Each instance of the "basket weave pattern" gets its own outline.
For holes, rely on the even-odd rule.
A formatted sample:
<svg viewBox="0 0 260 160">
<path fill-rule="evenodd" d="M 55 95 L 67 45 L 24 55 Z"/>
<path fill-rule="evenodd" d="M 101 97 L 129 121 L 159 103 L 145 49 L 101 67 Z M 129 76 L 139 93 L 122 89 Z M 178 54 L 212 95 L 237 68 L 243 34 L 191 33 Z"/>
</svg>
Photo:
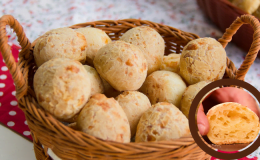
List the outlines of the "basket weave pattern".
<svg viewBox="0 0 260 160">
<path fill-rule="evenodd" d="M 34 62 L 33 49 L 37 39 L 31 44 L 25 34 L 22 27 L 19 22 L 9 15 L 5 15 L 0 20 L 0 48 L 6 64 L 13 78 L 16 88 L 16 97 L 20 107 L 23 111 L 26 117 L 34 142 L 35 157 L 39 160 L 47 160 L 51 159 L 46 152 L 50 147 L 56 155 L 65 160 L 70 159 L 186 159 L 208 159 L 210 156 L 205 153 L 195 142 L 192 136 L 182 138 L 175 141 L 148 142 L 144 143 L 128 143 L 124 144 L 115 142 L 105 141 L 86 134 L 82 132 L 76 131 L 64 125 L 42 109 L 37 102 L 33 89 L 32 82 L 34 74 L 37 69 Z M 89 26 L 101 29 L 105 31 L 112 40 L 117 40 L 128 30 L 136 26 L 147 25 L 158 31 L 162 36 L 166 43 L 166 47 L 165 54 L 176 53 L 180 54 L 184 46 L 191 40 L 199 38 L 196 34 L 184 32 L 172 27 L 148 21 L 132 19 L 127 19 L 115 21 L 109 20 L 84 23 L 70 26 L 72 28 L 77 28 Z M 260 48 L 260 34 L 259 36 L 260 26 L 258 20 L 252 16 L 248 15 L 244 15 L 236 19 L 219 41 L 225 47 L 230 42 L 232 37 L 242 24 L 250 24 L 254 31 L 254 38 L 250 49 L 241 67 L 237 70 L 232 61 L 227 58 L 227 66 L 225 74 L 225 78 L 233 78 L 243 80 L 248 70 L 254 61 Z M 19 55 L 19 62 L 16 63 L 10 51 L 6 30 L 6 25 L 9 25 L 16 33 L 22 49 Z"/>
</svg>

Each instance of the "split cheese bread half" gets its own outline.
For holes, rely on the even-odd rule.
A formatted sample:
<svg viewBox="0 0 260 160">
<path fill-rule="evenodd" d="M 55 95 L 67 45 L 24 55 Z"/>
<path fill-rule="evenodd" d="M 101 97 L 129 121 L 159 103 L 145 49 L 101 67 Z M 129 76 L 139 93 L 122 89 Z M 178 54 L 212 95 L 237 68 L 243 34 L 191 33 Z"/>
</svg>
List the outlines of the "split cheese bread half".
<svg viewBox="0 0 260 160">
<path fill-rule="evenodd" d="M 207 136 L 211 142 L 217 145 L 230 144 L 245 143 L 249 143 L 254 141 L 258 134 L 260 129 L 259 123 L 259 119 L 257 115 L 247 107 L 237 103 L 232 102 L 228 102 L 226 103 L 222 103 L 217 105 L 213 107 L 208 111 L 207 116 L 210 125 L 210 129 L 207 135 Z"/>
</svg>

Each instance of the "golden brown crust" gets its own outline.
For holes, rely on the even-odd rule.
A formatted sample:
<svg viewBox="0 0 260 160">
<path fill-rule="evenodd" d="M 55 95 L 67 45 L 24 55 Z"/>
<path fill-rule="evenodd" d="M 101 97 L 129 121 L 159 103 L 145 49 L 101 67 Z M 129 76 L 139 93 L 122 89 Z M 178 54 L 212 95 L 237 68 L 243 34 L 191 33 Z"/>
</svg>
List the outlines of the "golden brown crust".
<svg viewBox="0 0 260 160">
<path fill-rule="evenodd" d="M 99 75 L 96 70 L 92 67 L 87 65 L 83 65 L 87 72 L 88 72 L 91 85 L 90 84 L 91 88 L 91 91 L 90 96 L 100 93 L 102 93 L 100 94 L 104 93 L 104 88 L 103 83 Z"/>
<path fill-rule="evenodd" d="M 92 96 L 88 102 L 84 107 L 80 113 L 80 114 L 77 120 L 77 126 L 79 130 L 84 132 L 88 134 L 104 140 L 114 141 L 123 143 L 127 143 L 130 142 L 131 135 L 130 130 L 130 126 L 126 115 L 121 107 L 118 103 L 114 98 L 107 98 L 105 95 L 101 94 L 97 94 Z"/>
<path fill-rule="evenodd" d="M 36 72 L 34 78 L 34 88 L 37 99 L 40 105 L 46 110 L 56 117 L 65 121 L 75 116 L 82 108 L 88 100 L 90 95 L 90 84 L 89 75 L 84 68 L 82 64 L 77 61 L 72 60 L 63 58 L 55 58 L 57 59 L 52 59 L 40 66 Z"/>
<path fill-rule="evenodd" d="M 168 71 L 155 71 L 147 77 L 143 85 L 140 89 L 140 92 L 144 93 L 149 99 L 152 105 L 153 104 L 160 102 L 169 102 L 178 107 L 179 109 L 182 96 L 186 88 L 186 84 L 185 83 L 180 76 L 176 73 Z"/>
<path fill-rule="evenodd" d="M 78 61 L 84 63 L 86 59 L 86 53 L 85 49 L 88 45 L 84 36 L 84 35 L 74 31 L 73 29 L 64 27 L 66 28 L 60 28 L 51 30 L 47 32 L 42 36 L 40 37 L 36 43 L 34 48 L 34 52 L 33 52 L 36 64 L 38 67 L 49 60 L 55 58 L 67 58 Z"/>
<path fill-rule="evenodd" d="M 170 103 L 164 102 L 160 102 L 154 105 L 143 114 L 138 124 L 137 129 L 135 140 L 135 142 L 159 141 L 167 141 L 174 140 L 180 138 L 184 136 L 190 135 L 189 125 L 188 120 L 182 113 L 178 108 Z"/>
<path fill-rule="evenodd" d="M 131 137 L 133 137 L 135 135 L 137 126 L 140 119 L 142 115 L 145 111 L 151 107 L 151 104 L 147 96 L 137 91 L 125 91 L 116 98 L 116 99 L 125 112 L 127 117 L 130 124 L 131 132 Z"/>
<path fill-rule="evenodd" d="M 111 40 L 109 36 L 103 31 L 100 29 L 89 27 L 82 27 L 84 28 L 75 29 L 75 31 L 80 33 L 84 35 L 87 43 L 88 44 L 86 47 L 86 63 L 90 65 L 91 66 L 93 66 L 93 61 L 95 56 L 100 48 L 111 42 Z"/>
<path fill-rule="evenodd" d="M 184 48 L 181 55 L 180 62 L 180 75 L 184 78 L 186 82 L 190 85 L 197 83 L 201 81 L 214 81 L 218 80 L 222 78 L 225 72 L 226 66 L 226 54 L 225 50 L 219 42 L 212 38 L 200 38 L 189 42 Z"/>
<path fill-rule="evenodd" d="M 131 90 L 135 90 L 139 89 L 145 80 L 147 73 L 147 62 L 144 56 L 142 51 L 136 46 L 122 41 L 116 41 L 109 43 L 100 49 L 95 57 L 93 62 L 96 69 L 99 74 L 103 78 L 115 89 L 119 91 Z"/>
<path fill-rule="evenodd" d="M 173 71 L 171 72 L 179 73 L 179 66 L 180 58 L 181 54 L 177 54 L 174 53 L 170 54 L 166 56 L 163 57 L 163 60 L 161 65 L 160 70 Z"/>
<path fill-rule="evenodd" d="M 199 82 L 195 84 L 188 86 L 182 96 L 181 102 L 181 106 L 180 109 L 184 115 L 188 118 L 189 112 L 192 102 L 197 94 L 198 94 L 199 91 L 208 84 L 211 83 L 206 81 L 202 81 L 200 82 Z"/>
<path fill-rule="evenodd" d="M 141 48 L 143 51 L 148 64 L 148 71 L 147 73 L 148 75 L 157 70 L 159 70 L 163 59 L 165 48 L 165 44 L 164 40 L 158 32 L 150 27 L 146 26 L 139 26 L 129 30 L 125 33 L 123 35 L 120 39 L 121 40 L 135 45 Z"/>
<path fill-rule="evenodd" d="M 226 144 L 245 143 L 249 143 L 253 141 L 257 136 L 260 130 L 259 121 L 259 119 L 257 115 L 247 107 L 237 103 L 231 102 L 226 102 L 228 103 L 223 103 L 215 106 L 208 111 L 207 115 L 208 121 L 209 119 L 210 128 L 209 132 L 207 135 L 211 142 L 218 145 Z"/>
</svg>

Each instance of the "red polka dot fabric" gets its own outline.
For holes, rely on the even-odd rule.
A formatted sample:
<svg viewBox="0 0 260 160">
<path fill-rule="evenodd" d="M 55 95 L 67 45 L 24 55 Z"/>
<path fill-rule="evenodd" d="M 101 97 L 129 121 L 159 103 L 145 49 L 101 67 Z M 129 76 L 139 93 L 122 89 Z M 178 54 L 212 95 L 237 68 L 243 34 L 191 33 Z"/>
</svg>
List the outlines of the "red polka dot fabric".
<svg viewBox="0 0 260 160">
<path fill-rule="evenodd" d="M 15 96 L 16 93 L 14 83 L 11 75 L 9 71 L 4 62 L 2 55 L 0 53 L 0 123 L 1 123 L 16 132 L 30 140 L 32 140 L 31 133 L 30 135 L 30 130 L 28 127 L 27 121 L 26 121 L 24 113 L 18 106 L 18 104 L 17 100 Z M 11 46 L 12 55 L 13 54 L 16 61 L 17 63 L 18 61 L 18 55 L 20 47 L 11 43 L 8 44 Z"/>
</svg>

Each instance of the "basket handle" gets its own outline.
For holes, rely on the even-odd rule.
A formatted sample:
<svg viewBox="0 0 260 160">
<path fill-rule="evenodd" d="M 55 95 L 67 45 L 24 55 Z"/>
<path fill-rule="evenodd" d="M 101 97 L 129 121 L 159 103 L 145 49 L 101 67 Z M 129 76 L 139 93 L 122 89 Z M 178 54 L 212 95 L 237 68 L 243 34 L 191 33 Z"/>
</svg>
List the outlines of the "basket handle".
<svg viewBox="0 0 260 160">
<path fill-rule="evenodd" d="M 232 40 L 232 37 L 243 24 L 250 24 L 252 27 L 254 31 L 253 37 L 253 41 L 251 45 L 250 49 L 245 58 L 245 59 L 238 70 L 236 71 L 234 64 L 227 58 L 227 65 L 230 66 L 231 69 L 230 70 L 228 66 L 225 72 L 232 73 L 232 69 L 234 74 L 228 74 L 233 76 L 229 78 L 236 78 L 234 79 L 244 80 L 246 74 L 251 66 L 254 62 L 256 58 L 260 48 L 260 25 L 259 20 L 254 17 L 254 16 L 248 14 L 246 15 L 242 15 L 242 16 L 237 18 L 226 31 L 220 39 L 218 40 L 222 45 L 225 48 L 228 43 Z"/>
<path fill-rule="evenodd" d="M 30 55 L 30 52 L 29 52 L 31 45 L 30 41 L 28 39 L 25 34 L 21 25 L 20 24 L 13 16 L 9 15 L 5 15 L 0 18 L 0 50 L 5 61 L 5 63 L 8 68 L 10 73 L 11 73 L 16 89 L 16 97 L 18 101 L 27 93 L 28 86 L 27 81 L 25 78 L 26 76 L 21 71 L 21 69 L 23 65 L 23 64 L 19 62 L 23 61 L 20 59 L 28 59 Z M 22 48 L 21 52 L 19 54 L 19 61 L 17 64 L 14 58 L 10 49 L 10 47 L 8 44 L 8 39 L 6 31 L 6 25 L 8 25 L 15 31 L 18 38 L 19 43 Z"/>
</svg>

